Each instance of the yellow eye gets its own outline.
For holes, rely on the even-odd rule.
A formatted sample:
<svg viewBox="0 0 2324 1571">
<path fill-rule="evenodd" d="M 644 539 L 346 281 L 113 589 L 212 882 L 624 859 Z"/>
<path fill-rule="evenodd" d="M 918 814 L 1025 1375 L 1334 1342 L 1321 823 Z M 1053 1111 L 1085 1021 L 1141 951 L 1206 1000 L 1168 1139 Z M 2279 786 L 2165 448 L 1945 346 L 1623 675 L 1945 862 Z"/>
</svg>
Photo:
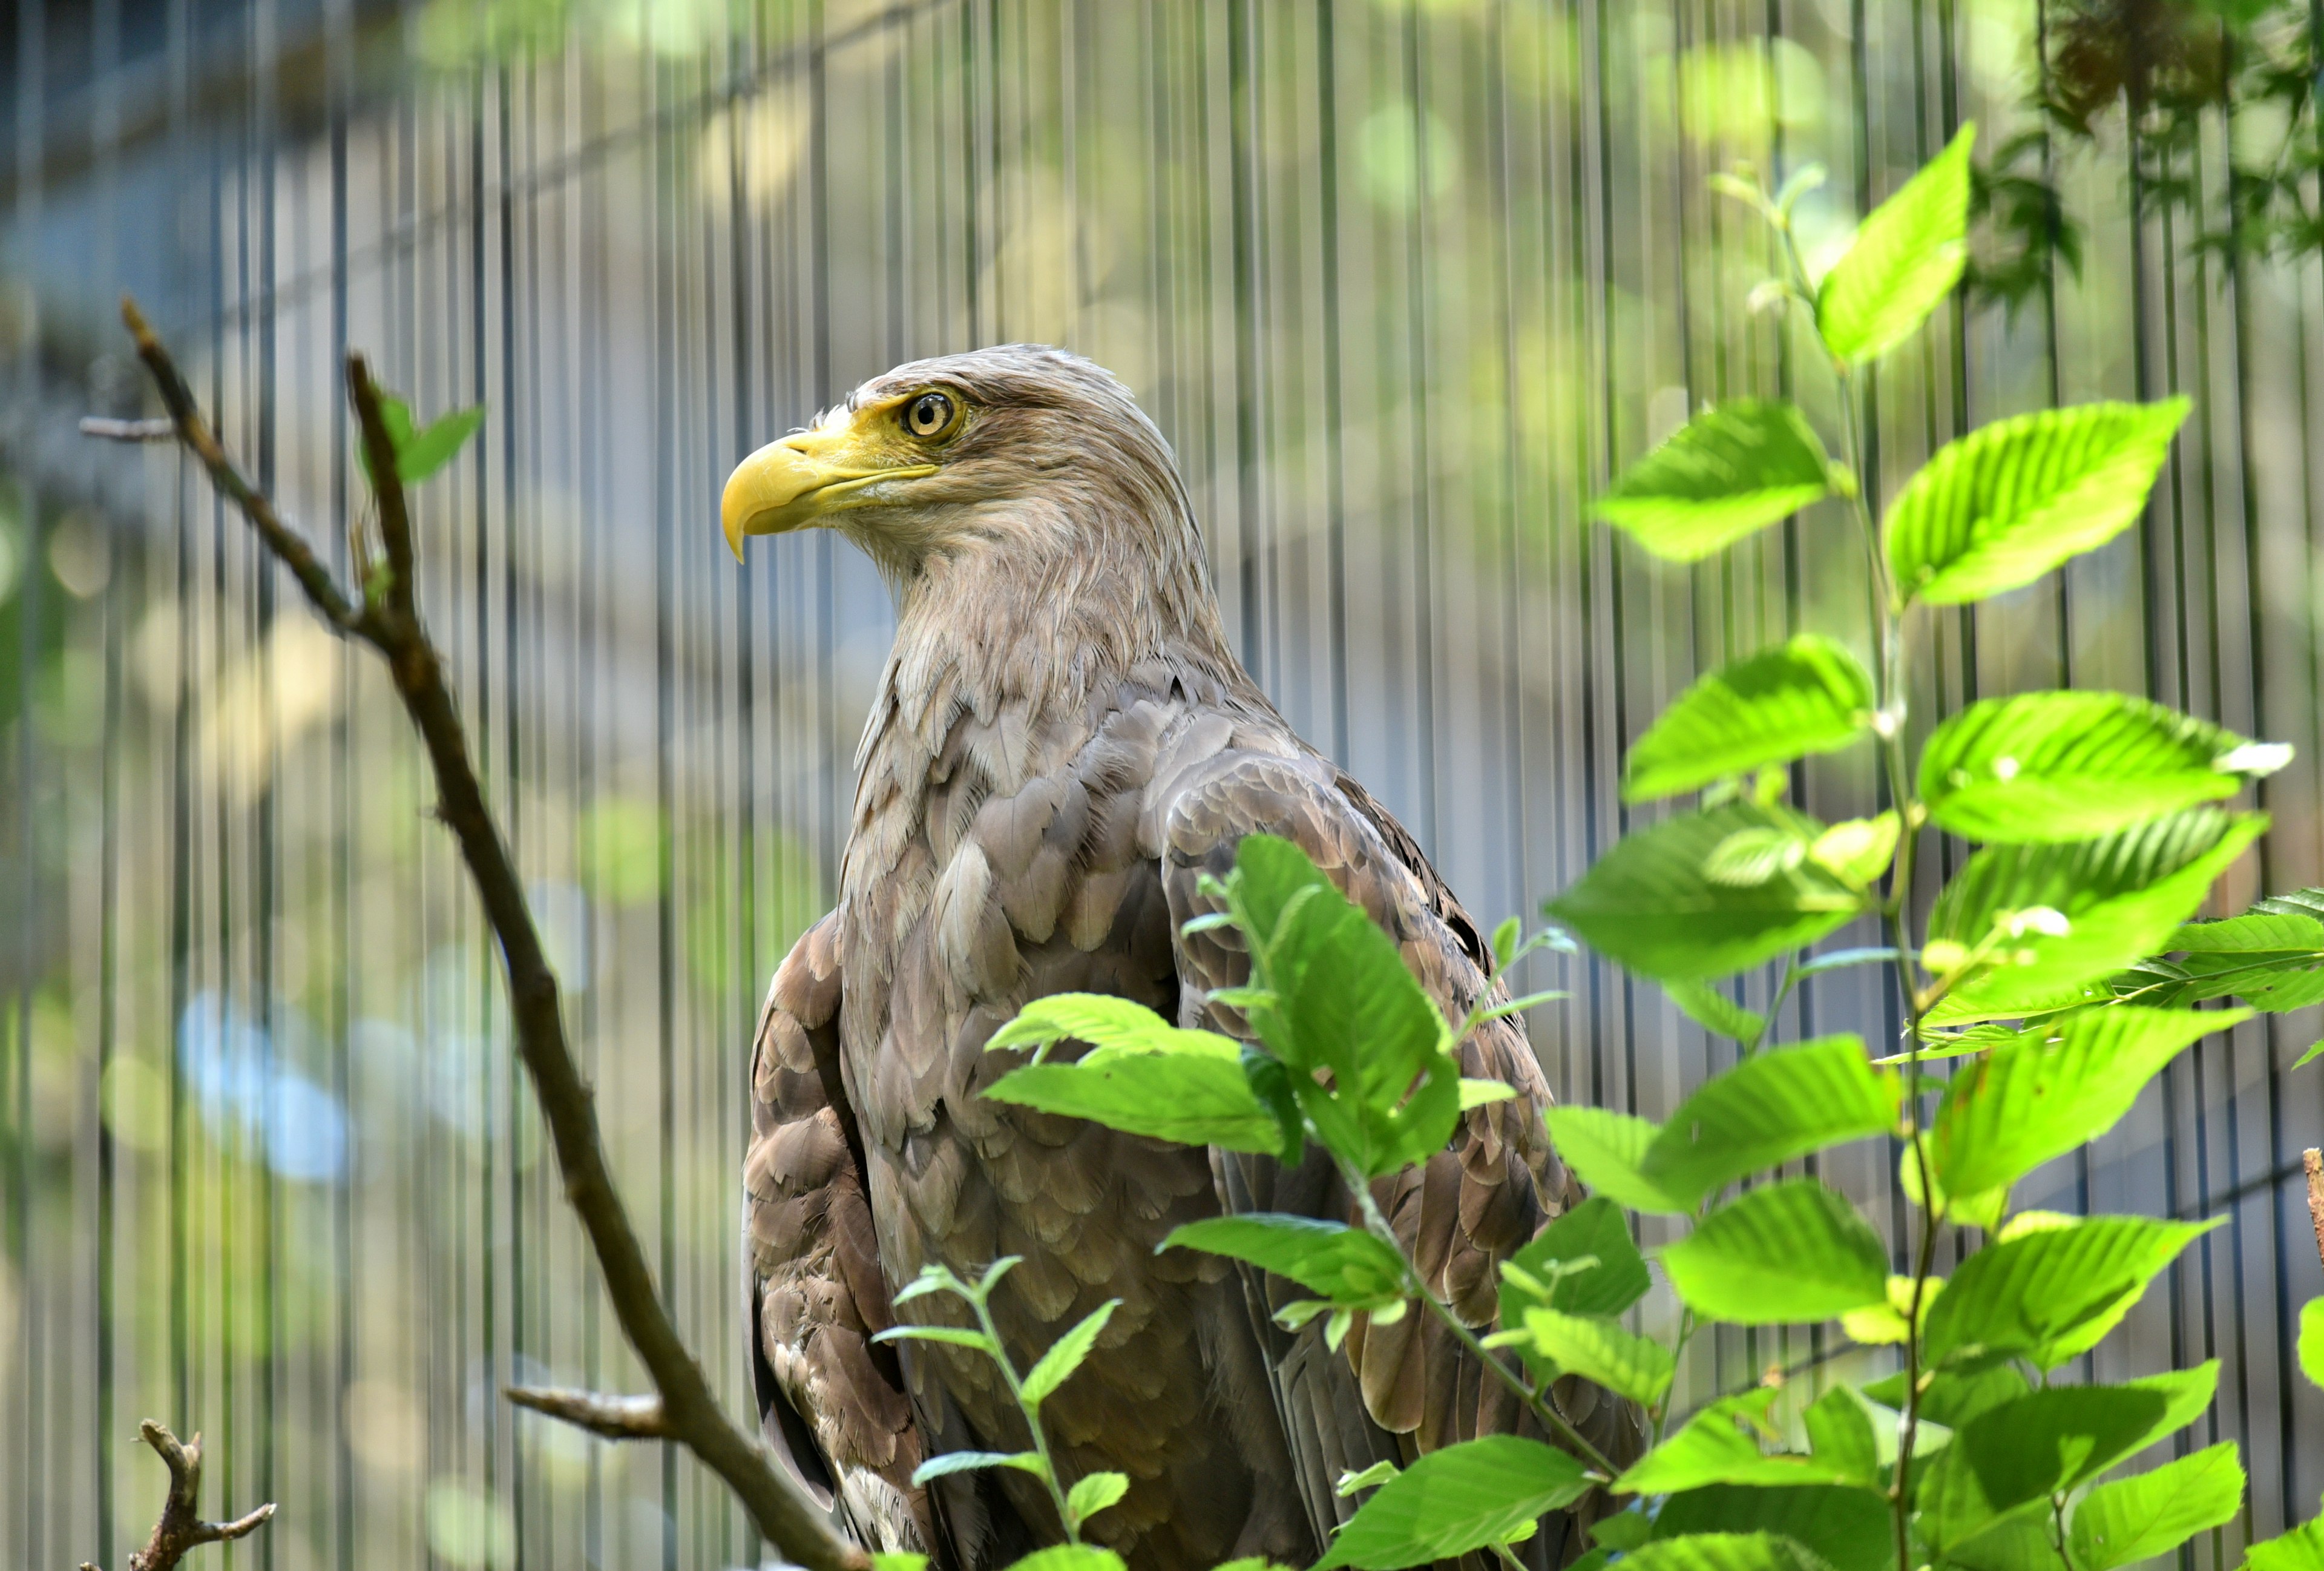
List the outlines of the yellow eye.
<svg viewBox="0 0 2324 1571">
<path fill-rule="evenodd" d="M 955 405 L 950 397 L 940 392 L 927 392 L 914 398 L 906 406 L 904 419 L 906 429 L 914 437 L 924 439 L 932 439 L 943 435 L 954 421 Z"/>
</svg>

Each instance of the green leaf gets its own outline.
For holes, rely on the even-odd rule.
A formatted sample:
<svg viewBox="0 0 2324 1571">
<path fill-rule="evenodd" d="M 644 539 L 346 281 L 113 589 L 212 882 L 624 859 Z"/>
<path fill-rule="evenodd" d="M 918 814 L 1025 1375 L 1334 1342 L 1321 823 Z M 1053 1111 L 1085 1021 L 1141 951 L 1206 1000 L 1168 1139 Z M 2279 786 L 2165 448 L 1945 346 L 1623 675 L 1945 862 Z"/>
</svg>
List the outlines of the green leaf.
<svg viewBox="0 0 2324 1571">
<path fill-rule="evenodd" d="M 1459 1066 L 1442 1048 L 1449 1029 L 1401 958 L 1396 945 L 1365 912 L 1325 882 L 1300 884 L 1295 897 L 1281 900 L 1273 929 L 1263 929 L 1253 947 L 1255 977 L 1277 1000 L 1251 1010 L 1252 1023 L 1287 1071 L 1288 1087 L 1323 1144 L 1370 1177 L 1397 1170 L 1444 1148 L 1460 1111 Z M 1279 886 L 1303 876 L 1269 849 L 1267 876 Z M 1255 839 L 1248 836 L 1238 849 L 1238 873 Z M 1249 902 L 1250 880 L 1239 877 L 1237 896 Z M 1314 873 L 1303 855 L 1279 840 L 1305 870 Z"/>
<path fill-rule="evenodd" d="M 1953 984 L 1946 1023 L 1965 1023 L 1969 1018 L 2041 1012 L 2085 984 L 2108 976 L 2156 950 L 2201 902 L 2213 882 L 2266 827 L 2264 814 L 2227 815 L 2204 808 L 2179 813 L 2100 839 L 2064 846 L 1997 846 L 1980 850 L 1939 894 L 1931 916 L 1931 936 L 1976 948 L 2017 925 L 2016 936 L 2002 938 L 1982 964 Z M 2063 916 L 2064 932 L 2051 933 L 2014 922 L 2017 914 L 2038 910 Z"/>
<path fill-rule="evenodd" d="M 2273 1539 L 2251 1545 L 2247 1550 L 2244 1571 L 2324 1571 L 2324 1519 L 2318 1519 Z"/>
<path fill-rule="evenodd" d="M 1955 1543 L 1948 1551 L 1947 1564 L 1969 1571 L 2064 1571 L 2047 1524 L 2038 1513 L 2006 1517 L 1963 1543 Z"/>
<path fill-rule="evenodd" d="M 930 1557 L 924 1554 L 899 1551 L 890 1552 L 872 1551 L 870 1557 L 874 1571 L 927 1571 Z"/>
<path fill-rule="evenodd" d="M 1260 1213 L 1244 1215 L 1215 1217 L 1179 1225 L 1166 1237 L 1159 1248 L 1185 1247 L 1239 1259 L 1290 1280 L 1338 1307 L 1365 1308 L 1404 1301 L 1405 1268 L 1401 1258 L 1393 1248 L 1363 1230 L 1332 1222 L 1295 1215 Z"/>
<path fill-rule="evenodd" d="M 451 460 L 482 426 L 485 414 L 484 406 L 477 405 L 450 412 L 431 422 L 426 429 L 396 442 L 398 476 L 407 485 L 419 484 Z"/>
<path fill-rule="evenodd" d="M 2297 1348 L 2299 1363 L 2302 1372 L 2311 1383 L 2324 1387 L 2324 1297 L 2307 1301 L 2300 1314 Z"/>
<path fill-rule="evenodd" d="M 905 1340 L 936 1342 L 971 1348 L 990 1354 L 997 1354 L 995 1344 L 980 1330 L 930 1325 L 903 1324 L 891 1326 L 875 1334 L 872 1340 L 876 1342 L 901 1341 Z"/>
<path fill-rule="evenodd" d="M 1553 1105 L 1545 1114 L 1553 1144 L 1567 1165 L 1595 1192 L 1624 1208 L 1655 1214 L 1681 1213 L 1692 1208 L 1684 1202 L 1668 1196 L 1643 1174 L 1640 1165 L 1660 1130 L 1653 1122 L 1603 1108 Z"/>
<path fill-rule="evenodd" d="M 2124 1004 L 2076 1013 L 2055 1028 L 2035 1027 L 1959 1069 L 1949 1083 L 1934 1123 L 1932 1157 L 1940 1182 L 1948 1194 L 1972 1195 L 2010 1185 L 2037 1166 L 2102 1135 L 2127 1113 L 2144 1086 L 2190 1044 L 2249 1017 L 2249 1011 L 2213 1012 L 2159 1010 Z"/>
<path fill-rule="evenodd" d="M 1784 1489 L 1717 1483 L 1672 1495 L 1655 1520 L 1655 1539 L 1713 1532 L 1764 1532 L 1803 1545 L 1834 1568 L 1882 1566 L 1884 1552 L 1893 1557 L 1893 1520 L 1886 1496 L 1874 1488 L 1812 1483 Z"/>
<path fill-rule="evenodd" d="M 1547 1308 L 1527 1309 L 1522 1325 L 1531 1355 L 1559 1372 L 1581 1375 L 1610 1391 L 1650 1408 L 1658 1405 L 1668 1391 L 1676 1370 L 1673 1354 L 1657 1341 L 1628 1332 L 1609 1317 L 1568 1315 Z"/>
<path fill-rule="evenodd" d="M 1060 1337 L 1028 1372 L 1022 1382 L 1021 1400 L 1035 1407 L 1056 1391 L 1079 1368 L 1121 1300 L 1114 1298 L 1103 1303 Z"/>
<path fill-rule="evenodd" d="M 2225 1219 L 2181 1224 L 2134 1216 L 2099 1216 L 2012 1236 L 1977 1252 L 1962 1263 L 1928 1312 L 1923 1357 L 1932 1367 L 1956 1356 L 1983 1359 L 2003 1354 L 2023 1355 L 2046 1370 L 2094 1346 L 2143 1294 L 2146 1284 L 2193 1240 Z"/>
<path fill-rule="evenodd" d="M 1969 154 L 1975 140 L 1974 122 L 1963 125 L 1949 145 L 1865 219 L 1849 250 L 1823 278 L 1816 293 L 1817 328 L 1834 356 L 1844 363 L 1861 364 L 1877 358 L 1911 335 L 1958 282 L 1967 261 L 1966 239 L 1970 187 Z"/>
<path fill-rule="evenodd" d="M 1871 1069 L 1859 1038 L 1838 1036 L 1759 1053 L 1711 1079 L 1683 1101 L 1645 1152 L 1639 1169 L 1655 1188 L 1689 1210 L 1735 1179 L 1848 1140 L 1886 1132 L 1897 1123 L 1898 1088 L 1895 1077 Z"/>
<path fill-rule="evenodd" d="M 2294 1061 L 2291 1067 L 2296 1069 L 2324 1057 L 2324 1040 L 2319 1040 L 2317 1043 L 2313 1044 Z"/>
<path fill-rule="evenodd" d="M 1651 1284 L 1648 1270 L 1617 1203 L 1602 1193 L 1589 1198 L 1553 1223 L 1504 1264 L 1500 1296 L 1502 1325 L 1521 1326 L 1526 1309 L 1544 1306 L 1572 1315 L 1618 1316 L 1645 1296 Z M 1593 1262 L 1580 1269 L 1556 1270 L 1584 1261 Z M 1526 1284 L 1537 1283 L 1548 1289 L 1545 1296 Z"/>
<path fill-rule="evenodd" d="M 1805 1571 L 1815 1563 L 1783 1537 L 1763 1533 L 1697 1533 L 1655 1539 L 1626 1555 L 1623 1564 L 1629 1571 Z"/>
<path fill-rule="evenodd" d="M 378 400 L 382 424 L 389 439 L 391 449 L 400 454 L 411 442 L 414 432 L 414 422 L 408 403 L 398 396 L 382 392 Z M 368 481 L 376 488 L 377 477 L 372 468 L 369 446 L 358 436 L 357 456 Z M 397 467 L 401 479 L 402 466 L 400 459 Z"/>
<path fill-rule="evenodd" d="M 1038 1550 L 1014 1562 L 1006 1571 L 1125 1571 L 1124 1562 L 1112 1551 L 1088 1545 L 1062 1544 Z"/>
<path fill-rule="evenodd" d="M 1144 1006 L 1114 995 L 1068 993 L 1049 995 L 1027 1004 L 1018 1015 L 986 1041 L 986 1051 L 1021 1048 L 1044 1049 L 1060 1040 L 1074 1040 L 1089 1045 L 1077 1062 L 1092 1067 L 1116 1058 L 1144 1054 L 1183 1055 L 1239 1062 L 1240 1043 L 1217 1033 L 1178 1028 Z"/>
<path fill-rule="evenodd" d="M 1661 715 L 1625 756 L 1624 799 L 1639 802 L 1697 789 L 1722 778 L 1847 746 L 1868 732 L 1875 698 L 1871 678 L 1843 645 L 1821 635 L 1805 634 L 1701 677 Z"/>
<path fill-rule="evenodd" d="M 1459 1095 L 1458 1106 L 1462 1112 L 1513 1099 L 1517 1095 L 1515 1088 L 1501 1081 L 1462 1077 L 1458 1083 Z"/>
<path fill-rule="evenodd" d="M 2059 843 L 2083 840 L 2234 794 L 2255 772 L 2255 761 L 2280 767 L 2282 756 L 2260 751 L 2230 732 L 2146 700 L 2116 692 L 2034 692 L 1976 703 L 1941 723 L 1923 750 L 1919 773 L 1919 794 L 1939 827 L 1976 841 Z"/>
<path fill-rule="evenodd" d="M 1398 1475 L 1402 1469 L 1397 1463 L 1379 1459 L 1360 1471 L 1352 1470 L 1344 1471 L 1334 1486 L 1334 1494 L 1340 1498 L 1346 1498 L 1362 1490 L 1375 1487 Z"/>
<path fill-rule="evenodd" d="M 983 1089 L 983 1097 L 1097 1123 L 1127 1132 L 1192 1145 L 1212 1145 L 1237 1151 L 1276 1153 L 1283 1145 L 1283 1132 L 1276 1118 L 1256 1096 L 1240 1063 L 1203 1056 L 1158 1054 L 1111 1057 L 1097 1063 L 1043 1063 L 1019 1067 Z"/>
<path fill-rule="evenodd" d="M 1992 1409 L 1955 1431 L 1952 1443 L 1937 1455 L 1919 1487 L 1920 1530 L 1941 1554 L 2016 1511 L 2048 1508 L 2049 1497 L 2089 1481 L 2135 1451 L 2166 1409 L 2166 1399 L 2157 1392 L 2131 1386 L 2062 1386 L 2042 1390 Z"/>
<path fill-rule="evenodd" d="M 1563 1451 L 1520 1437 L 1497 1436 L 1452 1446 L 1422 1455 L 1373 1494 L 1336 1535 L 1314 1571 L 1345 1566 L 1384 1571 L 1448 1558 L 1521 1536 L 1544 1513 L 1579 1500 L 1591 1487 L 1582 1464 Z"/>
<path fill-rule="evenodd" d="M 1886 1423 L 1890 1439 L 1886 1457 L 1865 1399 L 1857 1390 L 1843 1383 L 1828 1388 L 1802 1415 L 1815 1462 L 1831 1469 L 1847 1483 L 1876 1489 L 1882 1486 L 1881 1466 L 1893 1459 L 1895 1453 L 1893 1414 Z"/>
<path fill-rule="evenodd" d="M 1797 408 L 1784 402 L 1736 399 L 1705 410 L 1628 467 L 1591 509 L 1596 517 L 1628 531 L 1647 550 L 1668 560 L 1698 560 L 1821 499 L 1831 492 L 1830 463 L 1820 441 Z"/>
<path fill-rule="evenodd" d="M 1844 924 L 1865 908 L 1864 896 L 1806 857 L 1752 886 L 1715 883 L 1705 870 L 1720 844 L 1741 831 L 1776 830 L 1796 840 L 1804 853 L 1823 829 L 1816 821 L 1778 806 L 1734 800 L 1707 810 L 1673 818 L 1623 839 L 1547 908 L 1595 949 L 1633 970 L 1660 979 L 1706 979 L 1725 975 L 1812 942 Z"/>
<path fill-rule="evenodd" d="M 1589 1529 L 1591 1543 L 1604 1548 L 1627 1550 L 1637 1548 L 1653 1539 L 1655 1528 L 1654 1520 L 1640 1510 L 1632 1509 L 1616 1512 L 1591 1524 Z"/>
<path fill-rule="evenodd" d="M 1884 523 L 1886 546 L 1899 596 L 1933 605 L 1969 603 L 2031 582 L 2076 555 L 2104 544 L 2135 520 L 2190 403 L 2179 397 L 2153 404 L 2098 403 L 2036 412 L 1992 422 L 1941 448 L 1900 492 Z"/>
<path fill-rule="evenodd" d="M 1661 1494 L 1728 1483 L 1761 1487 L 1846 1482 L 1831 1464 L 1807 1455 L 1764 1454 L 1759 1437 L 1771 1433 L 1767 1414 L 1781 1393 L 1773 1387 L 1765 1387 L 1711 1403 L 1617 1478 L 1611 1487 L 1616 1493 Z"/>
<path fill-rule="evenodd" d="M 2324 1001 L 2324 922 L 2301 910 L 2269 911 L 2257 909 L 2240 917 L 2183 924 L 2163 947 L 2184 954 L 2173 971 L 2181 984 L 2159 993 L 2175 1003 L 2232 995 L 2270 1012 L 2281 1012 Z"/>
<path fill-rule="evenodd" d="M 1756 1041 L 1766 1028 L 1764 1017 L 1738 1004 L 1708 984 L 1688 980 L 1671 980 L 1662 984 L 1665 992 L 1685 1015 L 1711 1032 L 1743 1042 Z"/>
<path fill-rule="evenodd" d="M 969 1471 L 1004 1467 L 1042 1475 L 1047 1469 L 1038 1454 L 1031 1451 L 1013 1454 L 977 1451 L 962 1451 L 944 1454 L 923 1462 L 914 1472 L 911 1482 L 917 1485 L 936 1478 Z"/>
<path fill-rule="evenodd" d="M 1128 1476 L 1119 1472 L 1101 1471 L 1087 1474 L 1074 1483 L 1067 1494 L 1067 1507 L 1076 1521 L 1082 1521 L 1120 1502 L 1127 1493 L 1129 1483 Z"/>
<path fill-rule="evenodd" d="M 2103 1483 L 2091 1490 L 2075 1510 L 2069 1539 L 2072 1566 L 2079 1571 L 2107 1571 L 2171 1552 L 2194 1535 L 2230 1520 L 2239 1511 L 2246 1478 L 2231 1440 L 2199 1451 L 2140 1475 Z"/>
<path fill-rule="evenodd" d="M 1757 1188 L 1707 1215 L 1690 1235 L 1660 1252 L 1665 1270 L 1679 1298 L 1700 1314 L 1741 1326 L 1821 1321 L 1861 1306 L 1886 1302 L 1888 1259 L 1879 1236 L 1837 1192 L 1813 1178 L 1797 1178 Z"/>
</svg>

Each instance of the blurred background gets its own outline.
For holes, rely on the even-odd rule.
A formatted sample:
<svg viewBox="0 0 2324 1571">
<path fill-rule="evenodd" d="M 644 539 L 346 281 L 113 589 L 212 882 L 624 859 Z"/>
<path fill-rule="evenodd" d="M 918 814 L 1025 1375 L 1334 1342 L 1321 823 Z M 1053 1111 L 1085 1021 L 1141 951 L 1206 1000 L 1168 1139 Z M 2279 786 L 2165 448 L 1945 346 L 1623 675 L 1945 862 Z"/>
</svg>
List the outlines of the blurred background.
<svg viewBox="0 0 2324 1571">
<path fill-rule="evenodd" d="M 1695 671 L 1805 626 L 1866 642 L 1861 560 L 1837 514 L 1812 514 L 1692 570 L 1654 564 L 1582 517 L 1608 475 L 1711 399 L 1789 391 L 1831 430 L 1831 383 L 1804 338 L 1746 304 L 1773 259 L 1752 217 L 1705 189 L 1713 171 L 1830 171 L 1799 212 L 1814 258 L 1969 118 L 1978 121 L 1979 219 L 1970 284 L 1876 381 L 1878 486 L 1971 424 L 2055 402 L 2191 393 L 2197 405 L 2142 523 L 2108 549 L 1993 605 L 1920 623 L 1918 713 L 2063 679 L 2143 691 L 2301 752 L 2263 790 L 2276 829 L 2220 888 L 2215 910 L 2324 879 L 2319 739 L 2317 383 L 2324 365 L 2315 21 L 2309 0 L 14 0 L 0 46 L 0 1555 L 28 1567 L 118 1562 L 151 1526 L 163 1479 L 134 1428 L 148 1414 L 209 1438 L 207 1507 L 283 1511 L 217 1566 L 749 1566 L 761 1557 L 745 1520 L 693 1464 L 518 1416 L 494 1393 L 514 1379 L 637 1389 L 512 1069 L 497 970 L 401 714 L 374 661 L 330 640 L 173 448 L 87 442 L 78 417 L 150 411 L 115 308 L 133 291 L 173 345 L 234 452 L 337 563 L 361 494 L 337 366 L 353 346 L 425 417 L 484 403 L 483 436 L 419 495 L 425 604 L 558 965 L 622 1178 L 678 1314 L 734 1410 L 746 1409 L 737 1239 L 747 1032 L 772 966 L 829 900 L 854 739 L 893 626 L 889 596 L 864 559 L 827 534 L 756 542 L 738 569 L 717 534 L 716 496 L 730 463 L 894 362 L 1011 338 L 1067 344 L 1120 373 L 1176 446 L 1245 661 L 1290 716 L 1400 815 L 1482 918 L 1536 910 L 1626 827 L 1614 787 L 1622 746 Z M 2314 1011 L 2254 1022 L 2188 1054 L 2107 1141 L 2039 1175 L 2023 1202 L 2223 1220 L 2083 1372 L 2107 1378 L 2218 1356 L 2219 1404 L 2181 1444 L 2240 1437 L 2255 1480 L 2249 1517 L 2186 1556 L 2224 1567 L 2324 1490 L 2324 1401 L 2291 1372 L 2291 1311 L 2319 1289 L 2296 1153 L 2324 1138 L 2324 1073 L 2282 1069 L 2323 1030 Z M 1548 956 L 1526 981 L 1575 991 L 1531 1022 L 1559 1095 L 1655 1114 L 1729 1056 L 1648 986 Z M 1699 1340 L 1683 1377 L 1697 1400 L 1784 1370 L 1877 1373 L 1886 1355 L 1811 1332 Z M 1895 1024 L 1848 973 L 1796 994 L 1783 1032 Z M 1806 766 L 1797 790 L 1829 816 L 1870 805 L 1862 753 Z M 1868 1149 L 1825 1169 L 1878 1214 L 1898 1207 L 1890 1155 Z"/>
</svg>

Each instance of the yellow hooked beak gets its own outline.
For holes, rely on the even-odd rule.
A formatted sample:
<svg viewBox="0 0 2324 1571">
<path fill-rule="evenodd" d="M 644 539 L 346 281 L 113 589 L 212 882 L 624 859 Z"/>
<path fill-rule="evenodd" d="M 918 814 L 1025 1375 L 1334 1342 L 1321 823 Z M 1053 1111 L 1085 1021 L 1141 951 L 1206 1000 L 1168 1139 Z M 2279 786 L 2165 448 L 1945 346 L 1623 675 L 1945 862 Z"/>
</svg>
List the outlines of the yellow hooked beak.
<svg viewBox="0 0 2324 1571">
<path fill-rule="evenodd" d="M 724 533 L 738 561 L 743 559 L 743 536 L 779 533 L 810 525 L 842 504 L 845 497 L 877 481 L 916 477 L 936 473 L 936 464 L 863 467 L 846 464 L 846 450 L 856 432 L 852 429 L 798 432 L 760 448 L 743 460 L 729 477 L 721 501 Z"/>
</svg>

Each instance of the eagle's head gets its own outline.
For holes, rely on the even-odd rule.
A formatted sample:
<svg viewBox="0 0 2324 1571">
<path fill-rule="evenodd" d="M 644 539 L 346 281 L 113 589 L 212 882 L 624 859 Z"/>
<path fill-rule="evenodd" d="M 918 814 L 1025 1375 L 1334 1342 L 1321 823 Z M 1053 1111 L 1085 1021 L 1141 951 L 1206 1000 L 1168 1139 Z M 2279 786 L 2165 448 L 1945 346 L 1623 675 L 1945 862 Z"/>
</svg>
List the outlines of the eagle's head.
<svg viewBox="0 0 2324 1571">
<path fill-rule="evenodd" d="M 866 383 L 809 426 L 758 449 L 736 467 L 724 491 L 721 522 L 739 560 L 745 536 L 828 526 L 853 540 L 892 577 L 908 583 L 932 557 L 989 550 L 1025 565 L 1124 551 L 1151 566 L 1202 549 L 1168 444 L 1116 377 L 1087 359 L 1045 346 L 1010 345 L 906 364 Z"/>
</svg>

